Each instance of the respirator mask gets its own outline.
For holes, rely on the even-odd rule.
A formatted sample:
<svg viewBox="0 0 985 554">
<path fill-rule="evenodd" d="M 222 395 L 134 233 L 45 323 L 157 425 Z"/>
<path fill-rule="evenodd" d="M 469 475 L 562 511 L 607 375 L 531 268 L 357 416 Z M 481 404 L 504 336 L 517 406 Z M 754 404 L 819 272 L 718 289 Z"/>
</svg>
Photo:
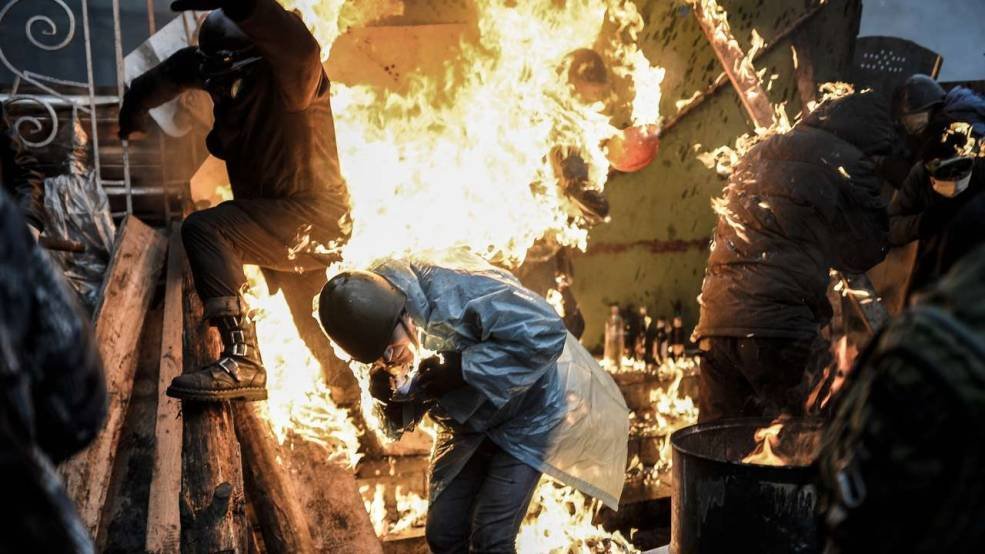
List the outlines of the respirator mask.
<svg viewBox="0 0 985 554">
<path fill-rule="evenodd" d="M 936 159 L 924 165 L 931 180 L 931 184 L 934 191 L 944 197 L 952 198 L 958 195 L 968 188 L 974 163 L 973 159 L 969 157 L 957 157 L 944 160 Z"/>
</svg>

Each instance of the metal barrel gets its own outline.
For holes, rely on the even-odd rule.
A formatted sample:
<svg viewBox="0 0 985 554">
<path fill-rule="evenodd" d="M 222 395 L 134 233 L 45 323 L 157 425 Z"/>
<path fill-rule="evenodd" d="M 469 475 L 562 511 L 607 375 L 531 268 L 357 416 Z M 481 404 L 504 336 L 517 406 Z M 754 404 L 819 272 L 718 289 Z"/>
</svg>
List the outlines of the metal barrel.
<svg viewBox="0 0 985 554">
<path fill-rule="evenodd" d="M 755 446 L 754 432 L 772 422 L 767 418 L 724 420 L 685 427 L 672 435 L 673 461 L 672 473 L 674 490 L 672 502 L 671 554 L 750 552 L 762 554 L 806 554 L 820 552 L 821 548 L 815 514 L 816 492 L 814 481 L 816 471 L 813 465 L 767 466 L 740 462 Z M 816 448 L 821 423 L 817 420 L 793 419 L 786 422 L 781 442 L 788 440 L 797 448 Z"/>
</svg>

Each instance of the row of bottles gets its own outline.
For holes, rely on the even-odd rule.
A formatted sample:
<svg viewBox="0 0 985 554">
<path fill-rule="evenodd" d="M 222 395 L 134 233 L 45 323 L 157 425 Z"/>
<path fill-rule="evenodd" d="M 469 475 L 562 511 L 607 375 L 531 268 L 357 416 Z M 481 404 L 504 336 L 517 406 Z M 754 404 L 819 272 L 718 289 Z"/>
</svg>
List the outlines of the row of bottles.
<svg viewBox="0 0 985 554">
<path fill-rule="evenodd" d="M 681 316 L 675 314 L 668 324 L 666 317 L 659 317 L 655 320 L 648 315 L 646 307 L 640 307 L 636 313 L 629 312 L 628 317 L 616 304 L 610 306 L 610 311 L 604 327 L 604 359 L 617 366 L 622 363 L 623 358 L 631 358 L 649 363 L 661 364 L 669 358 L 676 359 L 683 356 L 689 339 L 684 327 Z"/>
</svg>

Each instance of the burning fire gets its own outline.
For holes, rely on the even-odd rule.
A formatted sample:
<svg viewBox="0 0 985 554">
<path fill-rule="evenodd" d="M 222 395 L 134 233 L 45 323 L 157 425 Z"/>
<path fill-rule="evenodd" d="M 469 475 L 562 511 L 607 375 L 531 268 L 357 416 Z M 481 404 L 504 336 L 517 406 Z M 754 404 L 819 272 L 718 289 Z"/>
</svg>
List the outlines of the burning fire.
<svg viewBox="0 0 985 554">
<path fill-rule="evenodd" d="M 516 542 L 517 551 L 523 553 L 539 553 L 566 554 L 603 552 L 614 553 L 639 552 L 619 532 L 609 533 L 591 522 L 598 509 L 598 503 L 587 499 L 580 493 L 545 477 L 539 483 Z"/>
<path fill-rule="evenodd" d="M 635 43 L 643 23 L 634 3 L 623 0 L 602 0 L 499 2 L 485 0 L 477 2 L 479 36 L 461 44 L 459 57 L 446 63 L 443 76 L 412 76 L 407 91 L 401 94 L 360 85 L 333 84 L 333 106 L 342 170 L 352 194 L 353 237 L 342 251 L 347 266 L 363 267 L 378 257 L 465 245 L 485 257 L 518 264 L 534 241 L 552 234 L 560 244 L 586 247 L 587 232 L 558 184 L 548 153 L 557 148 L 579 154 L 589 165 L 588 185 L 601 191 L 610 170 L 603 144 L 627 125 L 655 125 L 658 121 L 662 69 L 651 65 Z M 605 60 L 612 75 L 635 84 L 629 120 L 613 122 L 606 102 L 584 103 L 564 78 L 572 51 L 595 47 Z M 285 6 L 298 8 L 327 53 L 340 33 L 340 0 L 283 0 Z"/>
<path fill-rule="evenodd" d="M 526 0 L 522 2 L 478 1 L 477 37 L 462 42 L 457 58 L 447 61 L 442 75 L 413 75 L 405 91 L 397 93 L 367 86 L 333 83 L 332 99 L 341 168 L 352 198 L 352 237 L 340 250 L 345 262 L 329 268 L 329 276 L 346 267 L 363 267 L 382 257 L 462 246 L 505 265 L 519 264 L 535 240 L 550 236 L 557 244 L 586 248 L 588 226 L 573 203 L 568 200 L 551 163 L 551 152 L 578 154 L 588 165 L 588 187 L 602 191 L 610 169 L 605 144 L 630 126 L 653 132 L 659 123 L 660 84 L 665 73 L 646 58 L 635 41 L 644 24 L 634 2 L 626 0 Z M 331 457 L 354 466 L 359 460 L 359 434 L 348 412 L 333 405 L 318 362 L 300 339 L 282 294 L 268 295 L 260 271 L 248 267 L 250 286 L 246 299 L 254 309 L 262 351 L 269 373 L 268 419 L 281 442 L 292 433 L 326 447 Z M 589 545 L 604 545 L 626 551 L 633 549 L 620 535 L 610 535 L 590 523 L 595 509 L 577 492 L 546 481 L 540 485 L 519 542 L 521 552 L 588 551 Z M 321 45 L 324 59 L 345 28 L 384 15 L 399 14 L 403 3 L 390 0 L 356 3 L 339 0 L 279 0 L 290 9 L 298 9 Z M 412 492 L 396 491 L 396 522 L 389 513 L 385 486 L 362 489 L 377 534 L 395 533 L 422 522 L 427 502 Z M 573 51 L 592 48 L 605 60 L 607 72 L 616 84 L 605 98 L 587 103 L 566 80 Z M 365 368 L 352 364 L 361 385 L 364 407 L 369 406 Z M 375 431 L 381 427 L 364 408 L 368 426 Z M 324 253 L 336 245 L 304 245 Z"/>
<path fill-rule="evenodd" d="M 348 412 L 333 403 L 323 376 L 322 368 L 300 337 L 282 293 L 271 296 L 266 293 L 266 284 L 257 266 L 245 266 L 249 287 L 245 295 L 256 323 L 258 339 L 262 346 L 262 353 L 268 373 L 268 400 L 265 404 L 268 418 L 275 434 L 282 444 L 291 432 L 324 447 L 332 459 L 354 467 L 362 456 L 359 452 L 359 432 L 350 419 Z"/>
<path fill-rule="evenodd" d="M 779 445 L 779 435 L 783 428 L 784 424 L 779 421 L 774 421 L 770 426 L 761 428 L 755 432 L 754 437 L 757 442 L 757 446 L 754 451 L 742 459 L 742 463 L 763 465 L 780 466 L 788 465 L 786 460 L 774 453 L 773 449 Z"/>
</svg>

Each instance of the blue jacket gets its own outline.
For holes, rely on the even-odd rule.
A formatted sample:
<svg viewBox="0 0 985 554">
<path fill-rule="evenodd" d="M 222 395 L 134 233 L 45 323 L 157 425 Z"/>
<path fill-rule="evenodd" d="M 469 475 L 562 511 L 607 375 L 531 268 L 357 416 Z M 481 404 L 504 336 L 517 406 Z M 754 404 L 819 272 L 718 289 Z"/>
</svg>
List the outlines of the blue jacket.
<svg viewBox="0 0 985 554">
<path fill-rule="evenodd" d="M 450 392 L 435 403 L 406 403 L 401 421 L 386 420 L 387 433 L 394 437 L 414 426 L 427 411 L 439 424 L 440 430 L 433 453 L 429 496 L 433 501 L 460 471 L 486 437 L 522 462 L 617 509 L 625 477 L 629 423 L 627 406 L 615 382 L 565 328 L 559 316 L 543 298 L 522 287 L 514 276 L 465 251 L 452 251 L 406 260 L 390 259 L 372 268 L 407 295 L 407 311 L 420 331 L 424 348 L 435 351 L 460 350 L 466 387 Z"/>
</svg>

